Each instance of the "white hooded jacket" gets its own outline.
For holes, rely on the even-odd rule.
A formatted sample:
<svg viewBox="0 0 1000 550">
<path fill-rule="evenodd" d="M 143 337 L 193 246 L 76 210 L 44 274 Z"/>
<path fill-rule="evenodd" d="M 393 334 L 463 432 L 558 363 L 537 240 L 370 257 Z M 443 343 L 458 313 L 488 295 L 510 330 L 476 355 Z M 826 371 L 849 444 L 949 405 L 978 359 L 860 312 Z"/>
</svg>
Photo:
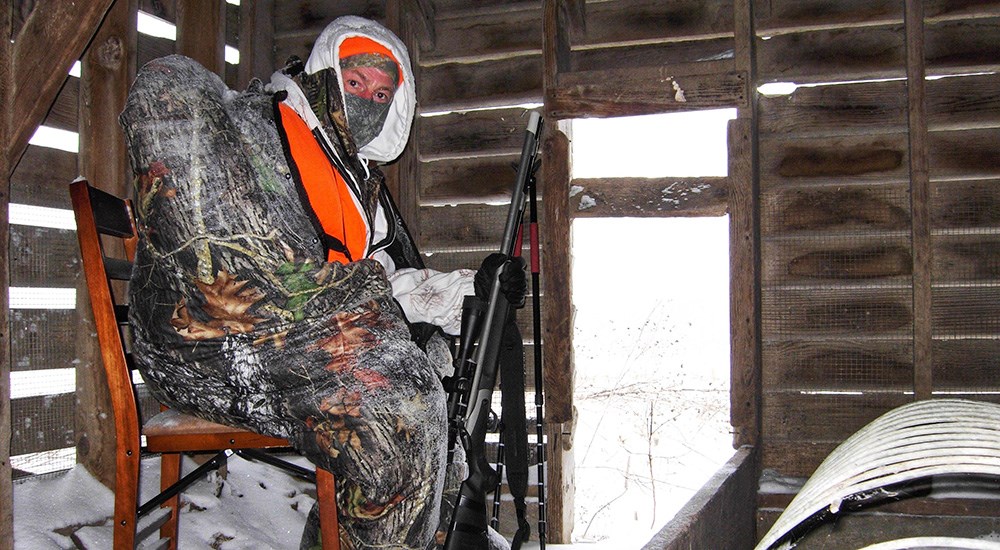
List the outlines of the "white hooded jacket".
<svg viewBox="0 0 1000 550">
<path fill-rule="evenodd" d="M 337 73 L 342 99 L 344 93 L 339 54 L 340 45 L 348 38 L 359 36 L 374 40 L 388 49 L 396 59 L 402 72 L 402 82 L 394 94 L 389 111 L 381 131 L 373 140 L 359 148 L 359 157 L 380 163 L 392 162 L 403 152 L 409 137 L 416 106 L 416 89 L 407 49 L 397 36 L 384 27 L 370 20 L 354 16 L 343 16 L 332 21 L 319 36 L 305 65 L 305 73 L 312 74 L 331 68 Z M 462 269 L 447 273 L 427 269 L 397 268 L 386 251 L 369 249 L 366 256 L 378 261 L 384 266 L 393 289 L 394 296 L 410 322 L 426 322 L 440 327 L 450 334 L 457 335 L 460 330 L 461 307 L 464 296 L 474 293 L 473 285 L 474 271 Z M 312 110 L 304 93 L 292 79 L 278 70 L 272 76 L 269 88 L 273 91 L 283 90 L 289 93 L 284 102 L 294 109 L 312 130 L 320 126 L 320 122 Z M 380 203 L 368 243 L 381 243 L 388 231 L 386 213 Z"/>
</svg>

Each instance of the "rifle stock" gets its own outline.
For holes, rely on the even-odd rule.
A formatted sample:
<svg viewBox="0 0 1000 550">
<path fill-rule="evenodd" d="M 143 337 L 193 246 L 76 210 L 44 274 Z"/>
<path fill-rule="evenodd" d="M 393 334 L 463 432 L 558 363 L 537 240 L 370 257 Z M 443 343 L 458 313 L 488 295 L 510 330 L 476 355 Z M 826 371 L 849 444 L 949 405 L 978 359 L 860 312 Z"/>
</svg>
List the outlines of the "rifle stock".
<svg viewBox="0 0 1000 550">
<path fill-rule="evenodd" d="M 504 266 L 500 266 L 495 274 L 486 304 L 474 296 L 466 297 L 463 307 L 462 333 L 456 361 L 455 381 L 449 397 L 450 445 L 460 436 L 466 451 L 470 474 L 462 484 L 444 550 L 488 549 L 486 493 L 496 486 L 497 474 L 485 457 L 485 439 L 492 396 L 496 383 L 499 355 L 503 329 L 514 310 L 502 293 L 500 279 Z M 531 112 L 522 149 L 504 232 L 499 252 L 509 257 L 513 256 L 519 228 L 523 217 L 527 184 L 533 173 L 541 126 L 541 119 L 537 112 Z M 474 355 L 471 348 L 476 343 Z"/>
</svg>

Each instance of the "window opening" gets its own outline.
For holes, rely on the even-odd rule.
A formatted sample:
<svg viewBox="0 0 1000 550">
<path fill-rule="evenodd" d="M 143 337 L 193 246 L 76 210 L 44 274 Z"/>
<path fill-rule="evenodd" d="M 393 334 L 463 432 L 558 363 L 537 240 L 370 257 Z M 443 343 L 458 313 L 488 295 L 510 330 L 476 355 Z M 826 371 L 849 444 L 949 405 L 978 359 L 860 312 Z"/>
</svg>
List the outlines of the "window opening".
<svg viewBox="0 0 1000 550">
<path fill-rule="evenodd" d="M 577 218 L 572 222 L 575 383 L 574 401 L 578 414 L 574 438 L 576 506 L 573 539 L 577 541 L 603 541 L 617 547 L 639 547 L 648 542 L 732 455 L 732 431 L 729 419 L 729 249 L 728 216 L 691 218 Z M 735 109 L 637 117 L 572 121 L 573 177 L 670 177 L 725 176 L 727 172 L 726 127 Z"/>
</svg>

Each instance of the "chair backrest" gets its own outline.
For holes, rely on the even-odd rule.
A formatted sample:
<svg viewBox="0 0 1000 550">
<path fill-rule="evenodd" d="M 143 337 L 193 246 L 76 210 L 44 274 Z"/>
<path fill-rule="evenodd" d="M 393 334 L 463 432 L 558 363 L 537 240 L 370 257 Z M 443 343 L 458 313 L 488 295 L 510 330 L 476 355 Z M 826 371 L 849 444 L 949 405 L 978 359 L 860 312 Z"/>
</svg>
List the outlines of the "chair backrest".
<svg viewBox="0 0 1000 550">
<path fill-rule="evenodd" d="M 119 449 L 137 448 L 140 435 L 140 419 L 122 330 L 127 324 L 127 305 L 117 305 L 114 298 L 115 286 L 112 281 L 129 281 L 137 240 L 137 236 L 131 201 L 122 199 L 93 187 L 85 180 L 77 180 L 69 186 L 76 220 L 78 241 L 103 364 L 107 378 L 115 420 Z"/>
</svg>

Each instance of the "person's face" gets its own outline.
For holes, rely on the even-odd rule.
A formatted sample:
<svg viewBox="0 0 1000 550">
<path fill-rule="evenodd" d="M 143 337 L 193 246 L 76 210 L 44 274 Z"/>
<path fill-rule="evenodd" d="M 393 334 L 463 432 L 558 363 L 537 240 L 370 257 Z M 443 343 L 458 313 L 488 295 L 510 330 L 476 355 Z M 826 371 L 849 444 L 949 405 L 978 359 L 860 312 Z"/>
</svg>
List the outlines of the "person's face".
<svg viewBox="0 0 1000 550">
<path fill-rule="evenodd" d="M 375 67 L 355 67 L 342 70 L 342 74 L 345 92 L 378 103 L 389 103 L 392 99 L 395 88 L 395 84 L 390 76 L 384 71 Z"/>
</svg>

